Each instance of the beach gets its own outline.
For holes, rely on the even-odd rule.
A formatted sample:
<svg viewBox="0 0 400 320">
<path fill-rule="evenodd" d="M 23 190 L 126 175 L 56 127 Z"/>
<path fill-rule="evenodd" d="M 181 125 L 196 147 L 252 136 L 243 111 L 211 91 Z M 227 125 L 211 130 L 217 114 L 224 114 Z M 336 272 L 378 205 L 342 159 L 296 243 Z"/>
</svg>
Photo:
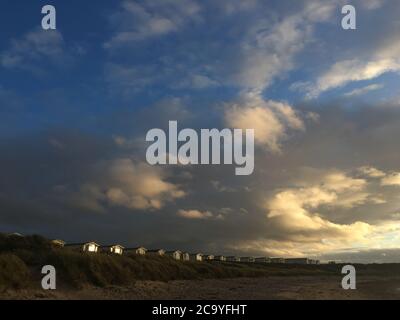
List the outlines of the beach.
<svg viewBox="0 0 400 320">
<path fill-rule="evenodd" d="M 371 276 L 357 279 L 357 290 L 344 290 L 341 286 L 341 277 L 331 276 L 294 276 L 288 277 L 272 276 L 261 278 L 208 279 L 204 280 L 178 280 L 166 282 L 156 281 L 136 281 L 134 285 L 125 287 L 119 286 L 110 286 L 103 288 L 89 286 L 80 290 L 63 288 L 54 291 L 32 290 L 8 291 L 0 294 L 0 299 L 56 299 L 67 300 L 71 299 L 88 300 L 121 300 L 215 300 L 223 299 L 230 300 L 316 300 L 352 300 L 375 299 L 400 299 L 400 278 L 375 277 Z"/>
</svg>

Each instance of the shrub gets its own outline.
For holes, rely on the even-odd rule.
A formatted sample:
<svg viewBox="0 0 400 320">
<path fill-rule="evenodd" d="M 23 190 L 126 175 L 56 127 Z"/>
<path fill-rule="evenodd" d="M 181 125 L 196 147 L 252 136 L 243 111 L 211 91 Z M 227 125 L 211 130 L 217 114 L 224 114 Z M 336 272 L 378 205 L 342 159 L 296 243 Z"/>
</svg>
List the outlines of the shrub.
<svg viewBox="0 0 400 320">
<path fill-rule="evenodd" d="M 18 257 L 12 254 L 0 254 L 0 289 L 17 289 L 24 288 L 28 287 L 30 283 L 31 275 L 29 270 L 25 263 Z"/>
</svg>

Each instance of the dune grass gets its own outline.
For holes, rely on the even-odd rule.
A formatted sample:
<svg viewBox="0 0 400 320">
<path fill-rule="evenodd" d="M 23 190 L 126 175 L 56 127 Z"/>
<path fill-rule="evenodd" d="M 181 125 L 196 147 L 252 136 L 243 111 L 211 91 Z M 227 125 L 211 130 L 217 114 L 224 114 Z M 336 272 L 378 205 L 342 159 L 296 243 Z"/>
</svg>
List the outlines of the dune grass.
<svg viewBox="0 0 400 320">
<path fill-rule="evenodd" d="M 57 276 L 57 284 L 65 287 L 80 288 L 89 285 L 103 287 L 112 285 L 125 286 L 131 285 L 138 280 L 168 281 L 173 280 L 212 279 L 247 277 L 318 275 L 340 275 L 341 265 L 297 265 L 249 263 L 236 263 L 212 261 L 199 262 L 193 261 L 177 261 L 167 256 L 147 255 L 143 256 L 132 254 L 128 254 L 121 256 L 102 253 L 95 254 L 78 252 L 72 249 L 56 247 L 48 240 L 40 236 L 10 237 L 0 234 L 0 289 L 12 288 L 12 289 L 40 287 L 41 269 L 44 265 L 52 265 L 56 268 Z M 400 274 L 400 265 L 372 265 L 360 266 L 356 268 L 365 273 L 374 273 L 387 272 Z"/>
<path fill-rule="evenodd" d="M 267 267 L 263 265 L 220 262 L 190 262 L 176 261 L 170 257 L 153 255 L 142 256 L 131 254 L 121 256 L 101 253 L 94 254 L 78 252 L 68 248 L 61 248 L 53 246 L 50 241 L 40 236 L 29 236 L 23 237 L 13 236 L 9 237 L 0 234 L 0 281 L 4 287 L 17 288 L 40 285 L 41 269 L 43 265 L 53 265 L 56 269 L 58 283 L 76 288 L 91 285 L 102 287 L 110 285 L 131 285 L 137 280 L 152 280 L 161 281 L 199 279 L 247 277 L 259 277 L 275 274 L 279 275 L 288 272 L 276 266 L 271 265 Z M 303 273 L 307 274 L 312 271 L 304 269 L 305 270 L 296 270 L 296 274 Z"/>
<path fill-rule="evenodd" d="M 31 274 L 29 269 L 25 263 L 17 256 L 12 254 L 0 254 L 0 289 L 2 290 L 10 288 L 11 289 L 18 289 L 23 288 L 30 285 L 31 281 Z"/>
</svg>

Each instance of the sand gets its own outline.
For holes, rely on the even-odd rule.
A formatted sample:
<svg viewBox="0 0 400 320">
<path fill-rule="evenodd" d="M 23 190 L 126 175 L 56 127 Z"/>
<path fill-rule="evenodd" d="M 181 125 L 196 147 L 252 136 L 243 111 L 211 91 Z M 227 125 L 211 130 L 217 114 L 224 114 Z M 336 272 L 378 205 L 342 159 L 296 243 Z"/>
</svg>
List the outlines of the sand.
<svg viewBox="0 0 400 320">
<path fill-rule="evenodd" d="M 354 300 L 365 299 L 400 299 L 400 279 L 394 278 L 370 277 L 363 279 L 357 279 L 357 290 L 342 290 L 341 285 L 341 277 L 327 276 L 301 276 L 283 277 L 275 276 L 266 278 L 245 278 L 209 280 L 188 280 L 164 282 L 152 281 L 137 281 L 132 287 L 119 287 L 115 286 L 104 288 L 89 287 L 81 290 L 61 289 L 53 291 L 26 290 L 18 291 L 9 291 L 0 293 L 0 299 L 82 299 L 86 300 L 95 299 L 122 299 L 126 300 L 159 299 L 180 299 L 185 300 L 196 299 L 230 299 L 259 300 L 270 299 L 274 300 L 291 299 L 301 300 L 348 299 Z"/>
</svg>

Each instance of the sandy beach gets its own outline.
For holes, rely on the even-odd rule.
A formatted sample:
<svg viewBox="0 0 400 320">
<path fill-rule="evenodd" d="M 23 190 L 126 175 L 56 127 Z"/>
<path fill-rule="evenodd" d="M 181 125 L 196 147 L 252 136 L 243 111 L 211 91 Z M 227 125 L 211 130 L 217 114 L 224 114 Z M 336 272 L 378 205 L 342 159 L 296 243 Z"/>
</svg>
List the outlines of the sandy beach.
<svg viewBox="0 0 400 320">
<path fill-rule="evenodd" d="M 225 299 L 233 300 L 237 299 L 254 300 L 261 300 L 265 299 L 278 300 L 290 299 L 301 300 L 310 300 L 348 299 L 352 300 L 369 299 L 400 299 L 400 278 L 393 279 L 378 277 L 358 278 L 356 290 L 342 290 L 341 285 L 341 278 L 332 276 L 319 276 L 315 277 L 305 276 L 282 277 L 274 276 L 266 278 L 243 278 L 210 280 L 186 280 L 165 282 L 153 281 L 137 281 L 132 287 L 124 287 L 112 286 L 104 288 L 90 287 L 79 290 L 60 289 L 55 291 L 8 291 L 0 294 L 1 299 L 81 299 L 85 300 L 98 299 L 112 299 L 135 300 L 148 299 L 197 300 L 208 299 L 212 300 Z"/>
</svg>

